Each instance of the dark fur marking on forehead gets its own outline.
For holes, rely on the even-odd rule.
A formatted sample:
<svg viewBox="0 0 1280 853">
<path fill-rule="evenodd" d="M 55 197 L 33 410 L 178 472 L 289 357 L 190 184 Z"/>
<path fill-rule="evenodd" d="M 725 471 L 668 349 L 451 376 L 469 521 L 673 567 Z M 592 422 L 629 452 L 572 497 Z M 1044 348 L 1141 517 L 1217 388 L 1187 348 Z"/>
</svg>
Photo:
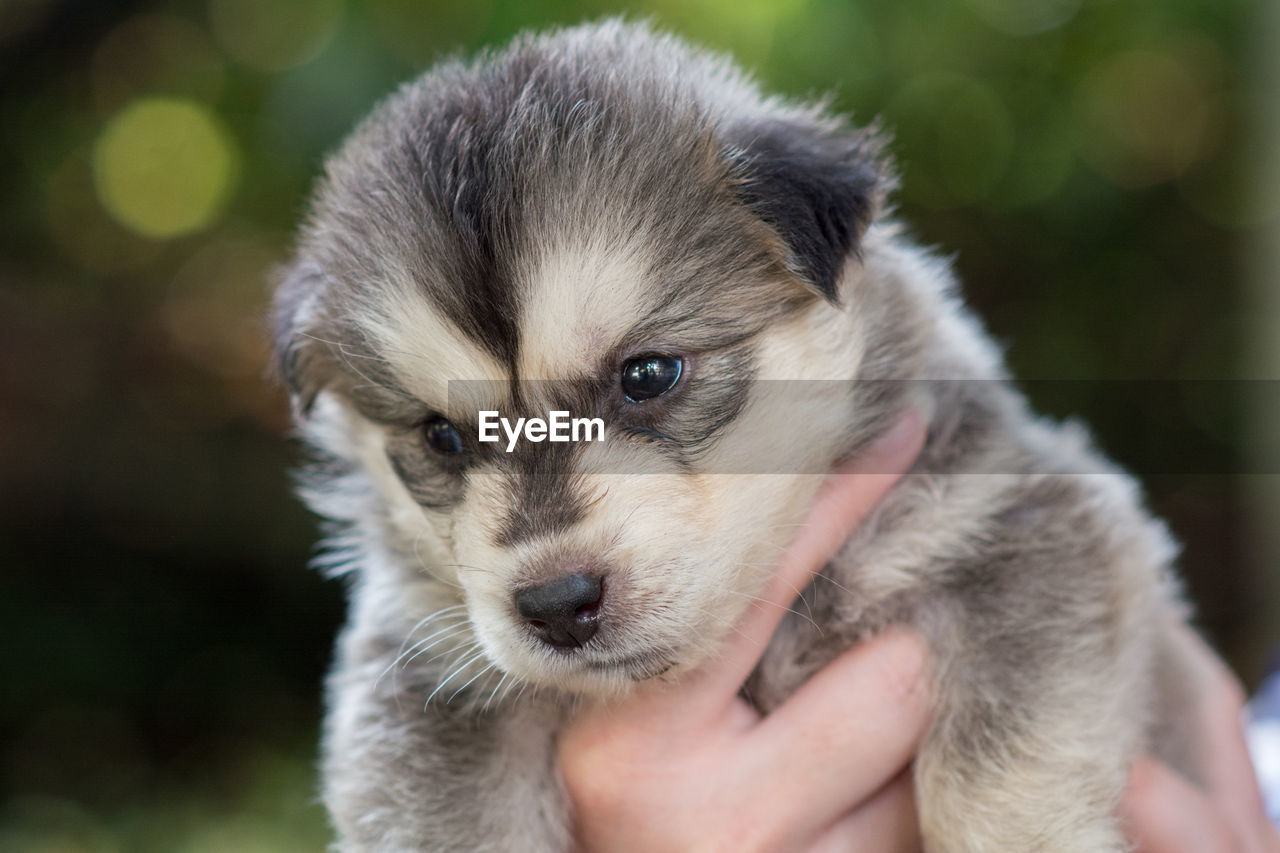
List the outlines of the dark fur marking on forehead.
<svg viewBox="0 0 1280 853">
<path fill-rule="evenodd" d="M 509 178 L 503 175 L 502 153 L 493 139 L 491 106 L 478 98 L 463 98 L 445 105 L 441 114 L 423 118 L 423 148 L 411 151 L 423 183 L 423 191 L 436 210 L 437 221 L 453 245 L 451 280 L 422 280 L 423 292 L 461 331 L 508 366 L 514 366 L 519 348 L 518 313 L 518 292 L 512 279 L 514 265 L 498 245 L 514 235 L 519 208 Z"/>
<path fill-rule="evenodd" d="M 505 53 L 422 80 L 413 97 L 399 106 L 413 129 L 402 138 L 422 186 L 430 240 L 447 242 L 447 247 L 423 246 L 423 251 L 444 255 L 432 262 L 445 267 L 443 275 L 424 275 L 421 283 L 428 298 L 466 334 L 514 370 L 520 345 L 518 320 L 532 260 L 551 245 L 594 235 L 606 221 L 621 231 L 610 239 L 623 240 L 644 231 L 651 242 L 670 231 L 676 244 L 692 235 L 687 220 L 714 206 L 706 191 L 719 186 L 728 165 L 707 169 L 717 150 L 703 119 L 686 102 L 666 103 L 639 81 L 624 81 L 603 71 L 597 46 L 578 52 L 562 44 L 526 41 Z M 730 242 L 734 228 L 716 227 L 715 244 Z"/>
<path fill-rule="evenodd" d="M 591 504 L 582 479 L 575 471 L 575 460 L 582 445 L 549 442 L 533 443 L 522 439 L 510 454 L 493 449 L 486 458 L 503 473 L 512 497 L 507 512 L 496 526 L 493 537 L 496 544 L 508 547 L 543 536 L 561 533 L 584 518 Z M 598 379 L 583 378 L 577 380 L 512 382 L 513 410 L 525 416 L 543 417 L 543 411 L 569 411 L 576 417 L 595 417 L 604 414 L 605 385 Z M 606 439 L 609 430 L 606 417 Z"/>
<path fill-rule="evenodd" d="M 510 486 L 515 496 L 507 513 L 499 524 L 495 538 L 497 545 L 508 547 L 542 536 L 550 536 L 562 533 L 585 517 L 591 501 L 584 495 L 582 483 L 573 470 L 573 457 L 578 449 L 574 444 L 526 444 L 506 461 L 510 467 Z"/>
</svg>

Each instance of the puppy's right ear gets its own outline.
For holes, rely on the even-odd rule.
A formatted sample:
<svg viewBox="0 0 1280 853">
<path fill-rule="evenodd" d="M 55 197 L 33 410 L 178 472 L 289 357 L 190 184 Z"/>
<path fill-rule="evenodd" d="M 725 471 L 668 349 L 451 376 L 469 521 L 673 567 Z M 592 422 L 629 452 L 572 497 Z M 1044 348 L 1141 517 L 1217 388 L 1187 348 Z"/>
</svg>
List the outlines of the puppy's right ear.
<svg viewBox="0 0 1280 853">
<path fill-rule="evenodd" d="M 327 280 L 323 271 L 309 261 L 297 261 L 293 265 L 280 269 L 275 276 L 277 281 L 272 318 L 276 373 L 288 391 L 296 413 L 304 418 L 308 414 L 317 396 L 335 378 L 338 367 L 323 334 L 322 300 Z"/>
<path fill-rule="evenodd" d="M 894 182 L 884 153 L 885 143 L 875 130 L 852 130 L 831 119 L 806 118 L 776 119 L 745 123 L 733 129 L 732 157 L 737 175 L 737 194 L 750 210 L 774 230 L 788 248 L 788 265 L 815 291 L 832 302 L 838 301 L 837 285 L 846 257 L 857 254 L 863 233 L 878 213 Z"/>
</svg>

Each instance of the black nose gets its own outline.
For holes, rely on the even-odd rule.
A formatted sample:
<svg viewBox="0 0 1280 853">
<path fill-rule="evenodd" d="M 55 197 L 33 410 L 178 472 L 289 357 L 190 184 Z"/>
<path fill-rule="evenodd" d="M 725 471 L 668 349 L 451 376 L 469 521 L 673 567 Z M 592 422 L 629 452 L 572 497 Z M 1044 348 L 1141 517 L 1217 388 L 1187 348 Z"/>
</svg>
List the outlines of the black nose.
<svg viewBox="0 0 1280 853">
<path fill-rule="evenodd" d="M 520 614 L 545 642 L 560 648 L 576 648 L 587 642 L 597 632 L 599 617 L 598 612 L 602 594 L 602 578 L 575 573 L 540 585 L 521 590 L 515 594 L 515 605 Z"/>
</svg>

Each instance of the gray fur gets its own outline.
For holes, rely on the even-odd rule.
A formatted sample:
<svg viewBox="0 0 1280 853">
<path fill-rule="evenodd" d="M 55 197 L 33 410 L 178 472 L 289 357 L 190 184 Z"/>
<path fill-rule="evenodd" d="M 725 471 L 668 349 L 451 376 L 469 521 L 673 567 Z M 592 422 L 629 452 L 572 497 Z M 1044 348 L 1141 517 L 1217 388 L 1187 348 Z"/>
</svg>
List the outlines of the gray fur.
<svg viewBox="0 0 1280 853">
<path fill-rule="evenodd" d="M 804 594 L 813 617 L 786 619 L 745 691 L 766 712 L 843 649 L 894 621 L 910 623 L 931 641 L 937 674 L 938 718 L 915 766 L 922 824 L 930 853 L 1123 851 L 1115 810 L 1131 758 L 1148 747 L 1185 761 L 1186 742 L 1156 698 L 1183 695 L 1171 630 L 1183 617 L 1166 530 L 1144 513 L 1134 483 L 1099 457 L 1080 429 L 1036 420 L 1010 385 L 981 328 L 957 302 L 946 266 L 910 245 L 880 211 L 891 182 L 874 135 L 850 130 L 820 108 L 767 98 L 728 64 L 638 26 L 609 22 L 519 40 L 506 51 L 439 67 L 384 102 L 330 161 L 276 304 L 277 349 L 300 427 L 321 458 L 304 491 L 313 508 L 337 525 L 328 565 L 352 575 L 352 609 L 329 684 L 323 787 L 342 850 L 569 850 L 571 815 L 552 760 L 554 735 L 579 693 L 607 693 L 669 669 L 679 673 L 710 655 L 726 629 L 689 609 L 695 589 L 757 594 L 767 577 L 747 559 L 780 543 L 705 516 L 666 508 L 644 475 L 602 486 L 600 458 L 619 469 L 702 478 L 736 446 L 788 473 L 820 472 L 873 440 L 911 399 L 931 415 L 922 457 Z M 431 384 L 461 359 L 478 380 L 514 415 L 544 411 L 552 401 L 620 427 L 608 450 L 525 448 L 512 455 L 471 442 L 464 460 L 435 459 L 417 437 L 417 425 L 437 413 L 467 424 L 460 391 Z M 599 635 L 572 656 L 549 654 L 520 632 L 504 594 L 579 564 L 608 566 L 613 584 Z M 797 415 L 785 435 L 758 434 L 776 407 L 754 381 L 801 352 L 832 352 L 829 374 L 861 380 L 825 386 L 816 419 Z M 679 394 L 641 409 L 617 400 L 617 365 L 632 353 L 657 350 L 688 355 L 693 374 Z M 558 328 L 535 319 L 558 287 L 584 295 L 564 300 L 566 340 L 581 320 L 586 357 L 547 356 L 562 374 L 535 384 L 521 370 L 564 345 Z M 782 526 L 801 517 L 812 486 L 717 486 L 727 506 L 742 488 Z M 679 554 L 651 564 L 645 544 L 624 541 L 638 529 L 698 547 L 705 533 L 739 558 L 721 565 Z M 621 269 L 637 276 L 618 291 L 618 329 L 594 324 L 614 303 L 590 286 Z M 542 275 L 572 251 L 591 268 Z M 809 360 L 791 363 L 793 376 L 814 376 Z M 489 555 L 481 566 L 458 555 Z"/>
</svg>

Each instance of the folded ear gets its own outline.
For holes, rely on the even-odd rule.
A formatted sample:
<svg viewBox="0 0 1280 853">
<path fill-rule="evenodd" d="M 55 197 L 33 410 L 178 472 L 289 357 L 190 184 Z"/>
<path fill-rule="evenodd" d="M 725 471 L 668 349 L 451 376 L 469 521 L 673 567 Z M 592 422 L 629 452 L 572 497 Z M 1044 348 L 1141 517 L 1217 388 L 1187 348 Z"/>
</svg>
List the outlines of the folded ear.
<svg viewBox="0 0 1280 853">
<path fill-rule="evenodd" d="M 884 143 L 874 131 L 853 131 L 829 122 L 778 119 L 734 128 L 729 154 L 736 170 L 738 196 L 753 212 L 774 229 L 789 249 L 791 265 L 816 291 L 834 303 L 838 299 L 837 282 L 847 256 L 857 253 L 862 236 L 893 184 L 883 153 Z"/>
<path fill-rule="evenodd" d="M 320 391 L 334 379 L 339 367 L 324 336 L 320 305 L 326 282 L 325 275 L 319 268 L 305 261 L 299 261 L 278 271 L 276 275 L 277 284 L 272 313 L 272 326 L 276 372 L 288 391 L 296 412 L 303 417 L 307 414 Z"/>
</svg>

